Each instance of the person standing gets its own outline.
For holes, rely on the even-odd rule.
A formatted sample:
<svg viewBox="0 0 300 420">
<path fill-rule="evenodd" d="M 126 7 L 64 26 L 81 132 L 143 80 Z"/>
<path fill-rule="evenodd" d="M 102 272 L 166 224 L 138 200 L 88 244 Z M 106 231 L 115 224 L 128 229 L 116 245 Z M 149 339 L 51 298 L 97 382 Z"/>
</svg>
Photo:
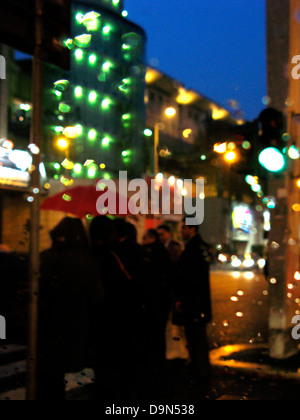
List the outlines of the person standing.
<svg viewBox="0 0 300 420">
<path fill-rule="evenodd" d="M 181 322 L 185 329 L 191 360 L 191 365 L 194 375 L 198 378 L 209 376 L 210 372 L 209 349 L 206 327 L 212 318 L 212 314 L 210 284 L 210 266 L 211 258 L 209 249 L 209 245 L 204 242 L 198 231 L 198 226 L 188 226 L 185 219 L 182 226 L 182 237 L 186 243 L 186 247 L 178 263 L 177 270 L 177 276 L 175 288 L 176 304 L 176 311 L 181 314 Z"/>
<path fill-rule="evenodd" d="M 39 337 L 38 346 L 39 350 L 38 365 L 38 400 L 47 401 L 65 400 L 65 388 L 64 377 L 65 373 L 77 372 L 89 366 L 90 362 L 90 353 L 93 347 L 93 340 L 98 331 L 104 299 L 104 291 L 98 265 L 90 255 L 87 236 L 83 225 L 80 219 L 65 218 L 51 231 L 52 247 L 41 254 L 39 309 Z"/>
<path fill-rule="evenodd" d="M 164 245 L 168 252 L 173 263 L 179 262 L 178 261 L 182 253 L 182 249 L 181 244 L 173 239 L 172 234 L 171 228 L 167 225 L 160 225 L 157 229 L 157 230 L 159 237 L 160 242 Z"/>
<path fill-rule="evenodd" d="M 131 368 L 132 350 L 133 343 L 131 322 L 132 318 L 131 292 L 132 288 L 132 278 L 118 255 L 118 239 L 116 230 L 113 221 L 107 217 L 103 216 L 99 216 L 92 220 L 90 227 L 90 236 L 93 255 L 96 261 L 100 263 L 104 292 L 103 321 L 102 329 L 99 332 L 95 347 L 94 369 L 96 376 L 96 387 L 97 395 L 102 398 L 107 402 L 123 401 L 130 400 L 132 391 L 131 386 L 133 380 L 133 373 Z"/>
<path fill-rule="evenodd" d="M 149 334 L 148 346 L 150 362 L 154 371 L 160 370 L 164 366 L 166 359 L 166 328 L 170 310 L 170 297 L 171 291 L 170 284 L 171 262 L 168 252 L 159 240 L 158 234 L 156 230 L 150 229 L 145 234 L 143 239 L 145 258 L 146 304 L 147 321 Z"/>
</svg>

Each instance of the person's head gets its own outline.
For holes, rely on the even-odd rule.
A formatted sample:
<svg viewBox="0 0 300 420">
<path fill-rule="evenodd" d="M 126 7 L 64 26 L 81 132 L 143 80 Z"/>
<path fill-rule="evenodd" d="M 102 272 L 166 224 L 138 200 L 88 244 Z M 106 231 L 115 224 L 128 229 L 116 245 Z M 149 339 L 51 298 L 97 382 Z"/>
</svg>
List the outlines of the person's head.
<svg viewBox="0 0 300 420">
<path fill-rule="evenodd" d="M 117 241 L 117 237 L 114 225 L 112 221 L 108 217 L 104 216 L 99 216 L 92 220 L 90 227 L 90 233 L 91 243 L 94 248 L 104 247 L 108 249 L 113 249 Z"/>
<path fill-rule="evenodd" d="M 52 240 L 53 246 L 73 246 L 88 247 L 88 237 L 82 222 L 80 219 L 75 218 L 65 217 L 50 233 L 50 235 Z"/>
<path fill-rule="evenodd" d="M 172 238 L 172 233 L 171 228 L 167 225 L 162 225 L 158 227 L 157 230 L 160 242 L 164 245 L 169 242 Z"/>
<path fill-rule="evenodd" d="M 198 226 L 191 226 L 187 225 L 186 220 L 187 219 L 184 219 L 182 225 L 182 229 L 181 231 L 183 240 L 185 241 L 189 241 L 190 240 L 197 235 L 198 235 L 199 231 Z"/>
<path fill-rule="evenodd" d="M 159 237 L 157 231 L 153 229 L 151 229 L 146 232 L 145 233 L 143 237 L 143 245 L 151 245 L 159 242 Z"/>
<path fill-rule="evenodd" d="M 126 239 L 130 239 L 136 241 L 137 241 L 137 231 L 135 227 L 132 223 L 127 222 L 123 219 L 117 219 L 114 221 L 114 225 L 118 237 L 121 242 L 125 240 Z"/>
</svg>

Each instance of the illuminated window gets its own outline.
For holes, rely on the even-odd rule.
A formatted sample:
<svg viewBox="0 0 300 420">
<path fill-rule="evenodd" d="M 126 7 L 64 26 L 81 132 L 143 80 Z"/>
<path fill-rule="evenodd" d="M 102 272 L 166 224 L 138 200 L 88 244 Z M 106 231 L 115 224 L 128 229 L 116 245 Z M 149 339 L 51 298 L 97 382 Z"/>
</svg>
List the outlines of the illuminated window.
<svg viewBox="0 0 300 420">
<path fill-rule="evenodd" d="M 80 49 L 76 49 L 75 52 L 75 58 L 79 61 L 81 61 L 83 58 L 83 51 Z"/>
<path fill-rule="evenodd" d="M 32 107 L 30 103 L 21 101 L 21 100 L 16 99 L 13 101 L 12 108 L 12 122 L 19 124 L 26 125 L 30 124 L 32 109 Z"/>
<path fill-rule="evenodd" d="M 97 134 L 96 130 L 92 129 L 93 130 L 90 130 L 88 134 L 88 138 L 93 141 L 94 140 L 96 139 L 97 135 Z"/>
<path fill-rule="evenodd" d="M 92 66 L 93 65 L 97 62 L 97 56 L 95 54 L 91 54 L 89 57 L 89 62 Z"/>
<path fill-rule="evenodd" d="M 109 108 L 111 104 L 111 100 L 107 98 L 103 100 L 101 105 L 102 107 L 102 109 L 107 109 Z"/>
<path fill-rule="evenodd" d="M 83 94 L 83 90 L 82 87 L 78 86 L 77 86 L 74 91 L 75 97 L 77 98 L 81 98 Z"/>
<path fill-rule="evenodd" d="M 109 25 L 105 25 L 102 30 L 103 34 L 105 35 L 109 35 L 112 30 L 112 27 Z"/>
<path fill-rule="evenodd" d="M 95 103 L 97 100 L 97 92 L 93 91 L 91 92 L 90 93 L 88 98 L 90 103 Z"/>
<path fill-rule="evenodd" d="M 105 137 L 104 139 L 103 137 L 102 144 L 105 148 L 106 147 L 109 146 L 110 142 L 110 138 L 109 137 Z"/>
</svg>

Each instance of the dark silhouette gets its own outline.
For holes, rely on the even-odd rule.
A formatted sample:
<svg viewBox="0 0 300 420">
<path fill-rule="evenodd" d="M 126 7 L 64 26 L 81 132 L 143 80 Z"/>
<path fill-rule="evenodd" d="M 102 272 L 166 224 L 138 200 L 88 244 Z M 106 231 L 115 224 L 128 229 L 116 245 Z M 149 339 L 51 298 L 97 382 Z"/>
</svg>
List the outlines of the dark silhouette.
<svg viewBox="0 0 300 420">
<path fill-rule="evenodd" d="M 166 327 L 170 312 L 171 302 L 170 293 L 171 295 L 170 284 L 171 262 L 168 252 L 159 241 L 158 233 L 154 230 L 150 230 L 145 233 L 144 238 L 145 266 L 146 302 L 149 359 L 155 375 L 158 371 L 164 368 L 166 357 Z"/>
<path fill-rule="evenodd" d="M 182 248 L 179 242 L 175 241 L 172 236 L 172 232 L 170 227 L 167 225 L 160 225 L 157 229 L 157 230 L 159 237 L 160 242 L 164 245 L 168 252 L 173 263 L 179 262 L 178 261 L 182 252 Z"/>
<path fill-rule="evenodd" d="M 186 248 L 181 257 L 178 263 L 175 293 L 177 300 L 176 308 L 180 315 L 181 320 L 179 324 L 184 325 L 186 333 L 192 364 L 192 368 L 193 372 L 198 378 L 209 374 L 210 369 L 209 364 L 209 348 L 206 330 L 206 326 L 211 320 L 212 316 L 210 286 L 210 276 L 209 272 L 210 258 L 209 246 L 203 240 L 198 232 L 198 226 L 189 226 L 184 222 L 182 228 L 182 234 L 183 238 L 187 243 Z"/>
<path fill-rule="evenodd" d="M 131 398 L 132 388 L 130 385 L 133 381 L 132 362 L 132 328 L 131 324 L 132 318 L 131 297 L 132 283 L 132 278 L 129 272 L 126 268 L 118 255 L 118 240 L 114 224 L 108 217 L 96 217 L 91 224 L 90 229 L 90 233 L 94 258 L 100 262 L 103 281 L 104 291 L 104 324 L 96 351 L 97 356 L 94 362 L 94 368 L 96 376 L 96 382 L 99 395 L 106 401 L 125 401 Z"/>
<path fill-rule="evenodd" d="M 66 372 L 76 372 L 88 366 L 90 362 L 90 353 L 94 346 L 94 338 L 98 333 L 102 316 L 101 312 L 103 303 L 103 290 L 99 267 L 90 255 L 87 236 L 82 223 L 80 219 L 65 218 L 51 233 L 53 247 L 41 255 L 41 280 L 39 304 L 40 308 L 39 327 L 39 348 L 38 389 L 40 400 L 62 400 L 65 396 L 64 376 Z"/>
<path fill-rule="evenodd" d="M 14 342 L 26 343 L 27 335 L 27 327 L 26 320 L 28 301 L 26 290 L 28 289 L 28 260 L 26 256 L 12 252 L 6 247 L 0 245 L 0 264 L 1 268 L 0 287 L 0 301 L 1 315 L 5 316 L 9 331 L 7 335 L 7 341 Z"/>
<path fill-rule="evenodd" d="M 145 267 L 143 247 L 137 243 L 137 232 L 135 226 L 122 219 L 116 219 L 114 223 L 119 241 L 118 245 L 117 254 L 131 277 L 131 281 L 127 296 L 127 316 L 130 317 L 130 321 L 126 328 L 127 333 L 131 340 L 132 345 L 130 359 L 126 362 L 131 364 L 132 391 L 137 399 L 143 399 L 147 391 L 145 390 L 148 365 L 147 353 L 148 333 L 146 326 L 146 313 L 145 309 L 146 297 L 146 284 L 144 279 L 146 270 Z"/>
</svg>

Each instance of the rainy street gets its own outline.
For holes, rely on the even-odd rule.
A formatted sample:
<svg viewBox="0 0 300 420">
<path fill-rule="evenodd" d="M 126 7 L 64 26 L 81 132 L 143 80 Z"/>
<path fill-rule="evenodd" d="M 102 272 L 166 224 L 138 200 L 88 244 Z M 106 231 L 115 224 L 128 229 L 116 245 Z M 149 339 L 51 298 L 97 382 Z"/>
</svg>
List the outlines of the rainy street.
<svg viewBox="0 0 300 420">
<path fill-rule="evenodd" d="M 211 349 L 217 349 L 223 346 L 242 344 L 252 344 L 266 343 L 268 340 L 268 285 L 263 275 L 253 272 L 231 271 L 222 270 L 220 267 L 212 269 L 211 274 L 211 288 L 213 308 L 213 320 L 208 329 Z M 8 375 L 0 378 L 1 391 L 0 400 L 8 397 L 13 398 L 22 398 L 24 394 L 24 387 L 14 393 L 6 392 L 10 389 L 19 387 L 23 383 L 22 374 L 24 374 L 25 362 L 18 359 L 17 349 L 11 351 L 10 356 L 3 354 L 0 359 L 16 360 L 15 366 L 18 370 L 17 375 L 10 371 Z M 76 376 L 69 374 L 67 390 L 71 391 L 72 398 L 81 398 L 81 392 L 78 388 L 78 383 L 89 384 L 93 376 L 93 372 L 88 372 L 84 377 L 80 374 Z M 169 336 L 168 349 L 174 357 L 179 355 L 177 352 L 178 348 L 174 341 Z M 238 386 L 235 381 L 240 384 L 239 376 L 237 379 L 228 379 L 227 381 L 233 389 L 236 386 L 235 394 L 239 394 Z M 172 377 L 176 386 L 183 387 L 181 381 Z M 219 393 L 222 393 L 223 387 L 223 379 L 218 387 Z M 4 374 L 9 368 L 9 364 L 2 366 Z M 20 348 L 19 353 L 20 356 L 24 355 Z M 90 398 L 89 390 L 86 397 Z"/>
<path fill-rule="evenodd" d="M 242 272 L 212 271 L 211 278 L 211 287 L 213 306 L 213 321 L 209 328 L 211 344 L 215 348 L 236 343 L 243 344 L 267 342 L 268 338 L 268 285 L 264 276 L 256 273 L 248 272 Z"/>
<path fill-rule="evenodd" d="M 0 3 L 0 332 L 0 399 L 37 401 L 92 400 L 109 405 L 104 414 L 141 413 L 140 404 L 162 402 L 153 415 L 168 414 L 166 404 L 207 400 L 299 400 L 300 362 L 300 0 L 213 0 L 191 0 L 187 2 L 136 0 L 9 0 Z M 176 405 L 170 407 L 170 414 L 180 414 Z"/>
</svg>

